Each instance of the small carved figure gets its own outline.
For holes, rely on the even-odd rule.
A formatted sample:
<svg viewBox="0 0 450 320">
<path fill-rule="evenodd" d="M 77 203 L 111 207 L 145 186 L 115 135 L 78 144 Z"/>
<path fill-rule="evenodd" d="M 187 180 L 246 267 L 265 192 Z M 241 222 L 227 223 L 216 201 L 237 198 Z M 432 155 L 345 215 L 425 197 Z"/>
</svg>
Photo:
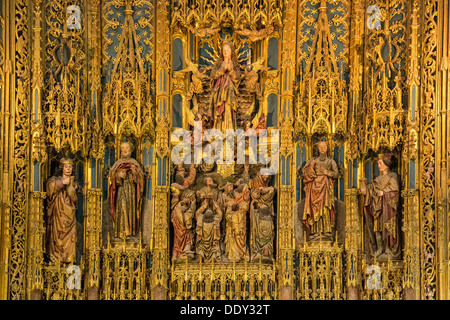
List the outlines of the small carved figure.
<svg viewBox="0 0 450 320">
<path fill-rule="evenodd" d="M 268 206 L 264 204 L 260 205 L 256 202 L 253 202 L 250 211 L 250 226 L 251 262 L 260 259 L 273 261 L 273 247 L 275 231 L 274 232 L 273 214 Z"/>
<path fill-rule="evenodd" d="M 51 262 L 62 262 L 64 263 L 75 262 L 76 256 L 76 244 L 77 240 L 76 219 L 76 211 L 78 198 L 77 193 L 78 186 L 73 175 L 73 160 L 64 158 L 60 162 L 57 172 L 48 181 L 46 185 L 47 189 L 48 208 L 47 213 L 47 231 L 46 244 L 47 254 Z"/>
<path fill-rule="evenodd" d="M 190 87 L 188 97 L 189 100 L 195 94 L 201 94 L 204 92 L 203 88 L 202 79 L 204 79 L 208 77 L 205 73 L 206 69 L 204 68 L 198 68 L 198 64 L 196 64 L 189 59 L 186 59 L 186 62 L 187 68 L 184 69 L 179 72 L 181 72 L 192 73 Z"/>
<path fill-rule="evenodd" d="M 255 42 L 264 39 L 271 34 L 274 30 L 274 26 L 272 25 L 267 26 L 267 27 L 260 30 L 254 30 L 246 29 L 243 24 L 242 26 L 241 24 L 240 29 L 241 30 L 236 30 L 236 33 L 242 36 L 247 36 L 250 41 Z"/>
<path fill-rule="evenodd" d="M 250 242 L 251 260 L 264 259 L 272 260 L 273 256 L 273 244 L 275 233 L 273 223 L 274 211 L 273 200 L 275 193 L 275 188 L 269 185 L 270 179 L 270 175 L 264 174 L 256 177 L 248 182 L 251 189 L 250 222 Z M 247 176 L 248 172 L 248 165 L 244 165 L 244 176 Z"/>
<path fill-rule="evenodd" d="M 194 34 L 198 37 L 203 38 L 208 35 L 212 35 L 217 33 L 222 29 L 218 27 L 216 28 L 212 27 L 206 28 L 194 28 L 193 30 Z"/>
<path fill-rule="evenodd" d="M 244 183 L 240 183 L 234 193 L 234 198 L 229 200 L 226 206 L 226 210 L 225 214 L 226 220 L 225 245 L 225 252 L 228 260 L 238 262 L 242 259 L 248 259 L 248 249 L 246 244 L 247 240 L 247 215 L 249 208 L 250 197 L 249 196 L 248 186 Z"/>
<path fill-rule="evenodd" d="M 424 179 L 426 184 L 433 184 L 434 174 L 435 169 L 434 167 L 434 163 L 432 162 L 430 162 L 426 168 L 426 170 L 423 174 Z"/>
<path fill-rule="evenodd" d="M 335 218 L 334 179 L 339 178 L 339 172 L 336 162 L 327 156 L 328 147 L 326 143 L 322 141 L 317 144 L 319 156 L 312 159 L 307 162 L 302 170 L 305 187 L 305 204 L 303 216 L 304 223 L 310 231 L 310 240 L 315 241 L 321 238 L 330 241 L 334 238 L 332 234 L 335 222 Z"/>
<path fill-rule="evenodd" d="M 193 229 L 193 222 L 194 212 L 191 207 L 191 203 L 190 199 L 186 198 L 176 204 L 172 211 L 171 217 L 171 221 L 173 225 L 174 231 L 174 242 L 172 254 L 172 259 L 176 262 L 190 258 L 193 258 L 194 254 L 193 247 L 194 236 Z"/>
<path fill-rule="evenodd" d="M 221 253 L 219 241 L 221 237 L 220 226 L 223 214 L 216 201 L 214 203 L 212 209 L 209 209 L 208 200 L 204 199 L 202 204 L 196 213 L 196 253 L 204 262 L 221 261 Z"/>
<path fill-rule="evenodd" d="M 261 58 L 252 64 L 246 67 L 244 75 L 244 82 L 246 90 L 250 93 L 255 93 L 257 97 L 257 99 L 261 100 L 261 87 L 259 81 L 258 83 L 259 78 L 258 71 L 263 70 L 261 71 L 265 71 L 269 70 L 268 68 L 264 66 L 264 58 Z"/>
<path fill-rule="evenodd" d="M 388 259 L 395 260 L 400 259 L 400 235 L 398 218 L 399 192 L 400 194 L 398 176 L 395 172 L 391 171 L 396 165 L 396 158 L 393 154 L 387 153 L 377 163 L 381 174 L 372 182 L 368 184 L 365 180 L 361 180 L 360 194 L 364 197 L 364 214 L 366 227 L 369 233 L 372 250 L 378 261 L 384 261 Z"/>
</svg>

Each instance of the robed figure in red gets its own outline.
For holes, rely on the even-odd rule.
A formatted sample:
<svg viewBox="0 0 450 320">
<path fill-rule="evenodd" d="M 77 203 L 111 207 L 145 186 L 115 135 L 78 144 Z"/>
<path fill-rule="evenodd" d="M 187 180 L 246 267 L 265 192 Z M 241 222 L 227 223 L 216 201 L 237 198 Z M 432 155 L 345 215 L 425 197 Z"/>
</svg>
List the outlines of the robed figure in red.
<svg viewBox="0 0 450 320">
<path fill-rule="evenodd" d="M 144 182 L 144 175 L 140 165 L 135 159 L 131 158 L 132 144 L 128 142 L 121 143 L 121 158 L 112 165 L 110 172 L 110 176 L 109 197 L 113 230 L 113 236 L 114 240 L 126 240 L 137 241 L 140 229 L 140 225 Z"/>
<path fill-rule="evenodd" d="M 305 204 L 303 216 L 304 223 L 310 232 L 309 240 L 315 241 L 320 239 L 329 241 L 333 239 L 333 231 L 335 224 L 335 209 L 334 186 L 334 180 L 340 176 L 336 162 L 327 156 L 328 147 L 326 142 L 319 142 L 318 145 L 319 156 L 308 161 L 303 169 L 303 177 L 305 196 Z"/>
<path fill-rule="evenodd" d="M 398 210 L 400 192 L 398 175 L 391 170 L 396 167 L 396 157 L 392 154 L 388 153 L 383 155 L 382 159 L 378 160 L 378 164 L 380 175 L 375 178 L 373 182 L 367 183 L 363 178 L 361 181 L 360 194 L 363 196 L 365 225 L 369 235 L 373 253 L 378 261 L 395 260 L 400 259 L 401 252 L 400 245 L 399 215 Z"/>
</svg>

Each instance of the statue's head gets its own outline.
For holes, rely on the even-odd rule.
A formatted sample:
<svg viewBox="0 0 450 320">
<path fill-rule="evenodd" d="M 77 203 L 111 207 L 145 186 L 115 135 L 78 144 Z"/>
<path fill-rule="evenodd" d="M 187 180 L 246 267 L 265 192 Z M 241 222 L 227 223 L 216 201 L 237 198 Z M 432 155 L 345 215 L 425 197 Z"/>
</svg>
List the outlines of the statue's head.
<svg viewBox="0 0 450 320">
<path fill-rule="evenodd" d="M 270 175 L 266 174 L 264 174 L 260 177 L 262 177 L 262 180 L 266 183 L 269 181 L 270 177 Z"/>
<path fill-rule="evenodd" d="M 395 168 L 397 164 L 397 159 L 395 155 L 391 153 L 385 153 L 381 159 L 378 162 L 379 169 L 380 171 L 391 170 L 395 169 Z"/>
<path fill-rule="evenodd" d="M 234 50 L 234 45 L 230 42 L 225 42 L 222 46 L 222 53 L 224 60 L 227 59 L 231 59 L 233 50 Z"/>
<path fill-rule="evenodd" d="M 325 154 L 326 155 L 328 150 L 328 146 L 326 142 L 322 141 L 320 141 L 317 145 L 319 153 L 319 155 Z"/>
<path fill-rule="evenodd" d="M 123 142 L 122 142 L 120 146 L 121 150 L 121 155 L 124 156 L 131 156 L 131 154 L 133 151 L 134 147 L 132 143 L 127 141 Z"/>
<path fill-rule="evenodd" d="M 232 183 L 228 182 L 227 182 L 225 186 L 224 185 L 223 190 L 226 192 L 230 192 L 234 190 L 234 185 Z"/>
<path fill-rule="evenodd" d="M 213 186 L 214 184 L 214 182 L 212 178 L 208 177 L 206 177 L 205 180 L 205 185 L 208 186 Z"/>
<path fill-rule="evenodd" d="M 179 172 L 178 172 L 175 177 L 175 182 L 178 184 L 182 185 L 184 182 L 184 175 L 183 175 Z"/>
<path fill-rule="evenodd" d="M 73 165 L 73 160 L 69 158 L 62 158 L 60 161 L 59 169 L 60 169 L 61 174 L 67 176 L 71 176 L 73 172 L 73 168 L 74 164 Z"/>
</svg>

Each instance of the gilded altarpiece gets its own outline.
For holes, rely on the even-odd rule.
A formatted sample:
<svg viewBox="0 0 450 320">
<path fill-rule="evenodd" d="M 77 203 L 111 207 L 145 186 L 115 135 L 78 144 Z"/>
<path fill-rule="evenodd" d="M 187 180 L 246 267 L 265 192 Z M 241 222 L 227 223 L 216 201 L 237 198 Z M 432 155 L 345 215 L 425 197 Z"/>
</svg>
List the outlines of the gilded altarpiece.
<svg viewBox="0 0 450 320">
<path fill-rule="evenodd" d="M 13 300 L 126 299 L 223 300 L 232 299 L 355 300 L 449 299 L 448 265 L 450 172 L 447 167 L 450 154 L 448 104 L 449 0 L 256 0 L 179 0 L 9 0 L 0 2 L 0 272 L 0 298 Z M 181 164 L 175 156 L 181 141 L 190 142 L 187 151 L 204 150 L 209 137 L 206 130 L 244 129 L 251 133 L 246 143 L 259 140 L 258 151 L 276 155 L 276 167 L 251 163 L 251 149 L 240 153 L 226 148 L 223 158 L 245 159 L 244 163 L 189 163 L 183 152 Z M 377 238 L 370 214 L 379 201 L 388 204 L 377 212 L 392 214 L 381 223 L 399 250 Z M 56 197 L 50 186 L 57 180 L 56 194 L 68 206 L 57 210 L 65 223 L 55 238 L 50 227 L 57 217 L 49 214 Z M 321 226 L 311 224 L 311 200 L 325 197 L 328 204 L 319 210 Z M 48 247 L 53 238 L 58 247 L 71 249 L 70 260 L 51 257 Z M 311 193 L 311 183 L 327 188 Z M 391 187 L 381 184 L 388 175 Z M 178 132 L 190 133 L 179 138 L 173 136 Z"/>
</svg>

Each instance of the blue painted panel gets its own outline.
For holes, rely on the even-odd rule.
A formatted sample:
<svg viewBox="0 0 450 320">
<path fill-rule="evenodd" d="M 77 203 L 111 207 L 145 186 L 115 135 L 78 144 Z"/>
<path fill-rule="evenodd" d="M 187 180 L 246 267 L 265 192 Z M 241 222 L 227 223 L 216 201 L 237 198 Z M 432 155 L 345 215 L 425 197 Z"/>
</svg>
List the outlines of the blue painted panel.
<svg viewBox="0 0 450 320">
<path fill-rule="evenodd" d="M 145 148 L 143 150 L 143 165 L 145 168 L 148 164 L 148 150 L 149 149 Z"/>
<path fill-rule="evenodd" d="M 39 162 L 35 161 L 34 164 L 34 191 L 40 191 L 40 169 Z"/>
<path fill-rule="evenodd" d="M 96 99 L 97 95 L 96 97 L 96 92 L 94 92 L 93 95 L 93 118 L 96 119 L 97 117 L 97 104 Z"/>
<path fill-rule="evenodd" d="M 158 157 L 158 186 L 159 186 L 163 185 L 161 184 L 162 180 L 161 175 L 162 177 L 162 166 L 161 159 L 162 158 Z"/>
<path fill-rule="evenodd" d="M 416 98 L 416 86 L 414 85 L 412 89 L 412 112 L 411 110 L 412 114 L 412 121 L 415 121 L 415 114 Z"/>
<path fill-rule="evenodd" d="M 274 37 L 273 37 L 269 39 L 268 46 L 268 55 L 267 66 L 272 70 L 278 70 L 278 39 Z"/>
<path fill-rule="evenodd" d="M 374 171 L 373 178 L 378 177 L 380 173 L 379 171 L 378 162 L 379 161 L 374 161 Z"/>
<path fill-rule="evenodd" d="M 365 170 L 365 177 L 367 180 L 368 181 L 372 181 L 372 165 L 370 161 L 369 161 L 365 163 L 364 172 Z"/>
<path fill-rule="evenodd" d="M 173 96 L 173 112 L 172 123 L 173 127 L 177 128 L 181 128 L 183 125 L 183 100 L 181 95 L 177 94 Z"/>
<path fill-rule="evenodd" d="M 115 162 L 115 149 L 113 146 L 110 151 L 110 163 L 108 164 L 113 165 Z"/>
<path fill-rule="evenodd" d="M 291 185 L 290 179 L 291 177 L 291 171 L 290 173 L 291 167 L 291 158 L 290 154 L 287 158 L 286 178 L 287 183 L 287 185 Z"/>
<path fill-rule="evenodd" d="M 183 44 L 181 39 L 177 38 L 173 40 L 173 71 L 179 71 L 183 69 Z"/>
<path fill-rule="evenodd" d="M 357 188 L 357 178 L 358 174 L 357 176 L 358 164 L 357 159 L 354 159 L 353 162 L 353 188 Z"/>
<path fill-rule="evenodd" d="M 167 156 L 164 156 L 163 161 L 162 180 L 161 178 L 162 182 L 161 186 L 162 185 L 164 186 L 166 185 L 166 181 L 167 165 Z"/>
<path fill-rule="evenodd" d="M 411 189 L 415 189 L 416 187 L 416 183 L 415 179 L 416 175 L 416 164 L 415 159 L 411 159 L 410 162 L 410 167 L 409 188 Z"/>
<path fill-rule="evenodd" d="M 39 96 L 37 88 L 35 91 L 35 99 L 34 97 L 35 103 L 35 115 L 34 120 L 36 124 L 38 120 L 38 106 L 39 100 L 38 98 Z"/>
<path fill-rule="evenodd" d="M 277 118 L 278 102 L 278 98 L 276 94 L 273 93 L 268 96 L 267 101 L 267 127 L 276 127 L 277 125 Z"/>
<path fill-rule="evenodd" d="M 91 188 L 95 188 L 96 186 L 96 170 L 97 166 L 96 164 L 96 160 L 93 158 L 91 161 Z"/>
<path fill-rule="evenodd" d="M 348 165 L 348 182 L 349 188 L 352 188 L 352 172 L 353 174 L 352 162 L 353 161 L 349 160 Z"/>
</svg>

